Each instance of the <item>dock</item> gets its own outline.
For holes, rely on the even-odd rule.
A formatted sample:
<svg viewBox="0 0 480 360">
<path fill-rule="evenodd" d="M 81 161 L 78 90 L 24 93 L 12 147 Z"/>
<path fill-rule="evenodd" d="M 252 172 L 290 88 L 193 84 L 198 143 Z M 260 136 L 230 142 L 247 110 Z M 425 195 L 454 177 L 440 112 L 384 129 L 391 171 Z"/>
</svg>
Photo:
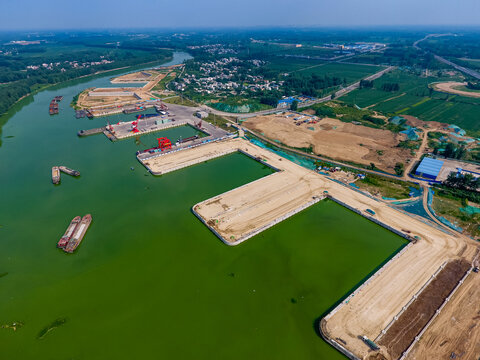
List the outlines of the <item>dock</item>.
<svg viewBox="0 0 480 360">
<path fill-rule="evenodd" d="M 161 175 L 236 152 L 241 152 L 274 169 L 275 173 L 198 203 L 192 207 L 192 213 L 223 242 L 230 246 L 237 245 L 320 201 L 326 197 L 371 221 L 405 238 L 409 243 L 325 316 L 320 323 L 319 331 L 324 339 L 351 359 L 366 358 L 376 343 L 367 342 L 363 339 L 376 339 L 419 292 L 432 275 L 444 263 L 458 258 L 459 254 L 464 258 L 470 258 L 479 245 L 473 241 L 458 234 L 453 235 L 395 209 L 387 204 L 355 191 L 324 176 L 294 163 L 278 155 L 241 138 L 216 141 L 157 154 L 137 155 L 138 160 L 153 174 Z"/>
<path fill-rule="evenodd" d="M 175 120 L 166 118 L 162 119 L 158 117 L 150 118 L 136 120 L 128 122 L 121 122 L 117 124 L 113 124 L 106 127 L 104 133 L 111 140 L 121 140 L 132 137 L 139 136 L 150 133 L 157 132 L 171 128 L 188 125 L 188 123 L 184 120 Z M 133 130 L 135 127 L 136 131 Z"/>
<path fill-rule="evenodd" d="M 225 193 L 199 203 L 193 206 L 192 211 L 203 223 L 227 245 L 237 245 L 276 224 L 311 206 L 324 198 L 322 182 L 317 182 L 317 175 L 291 162 L 282 159 L 277 155 L 240 138 L 232 139 L 226 139 L 177 150 L 140 160 L 153 174 L 159 175 L 164 174 L 236 152 L 240 152 L 272 168 L 275 173 Z"/>
</svg>

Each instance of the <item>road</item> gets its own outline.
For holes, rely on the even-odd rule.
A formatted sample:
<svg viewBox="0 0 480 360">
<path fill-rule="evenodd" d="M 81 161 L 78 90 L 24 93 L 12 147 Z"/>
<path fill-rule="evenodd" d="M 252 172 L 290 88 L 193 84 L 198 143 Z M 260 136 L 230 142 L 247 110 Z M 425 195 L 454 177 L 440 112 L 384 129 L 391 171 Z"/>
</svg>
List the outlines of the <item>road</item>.
<svg viewBox="0 0 480 360">
<path fill-rule="evenodd" d="M 436 60 L 453 67 L 457 70 L 475 78 L 479 80 L 480 80 L 480 73 L 476 71 L 456 64 L 442 57 L 435 54 L 433 54 Z M 414 47 L 418 50 L 424 51 L 418 44 L 423 41 L 431 37 L 452 36 L 455 34 L 448 33 L 446 34 L 430 34 L 421 39 L 416 41 L 413 45 L 413 47 Z"/>
<path fill-rule="evenodd" d="M 434 54 L 435 59 L 441 62 L 451 66 L 455 68 L 455 69 L 473 77 L 479 80 L 480 80 L 480 73 L 474 70 L 458 65 L 444 58 Z"/>
</svg>

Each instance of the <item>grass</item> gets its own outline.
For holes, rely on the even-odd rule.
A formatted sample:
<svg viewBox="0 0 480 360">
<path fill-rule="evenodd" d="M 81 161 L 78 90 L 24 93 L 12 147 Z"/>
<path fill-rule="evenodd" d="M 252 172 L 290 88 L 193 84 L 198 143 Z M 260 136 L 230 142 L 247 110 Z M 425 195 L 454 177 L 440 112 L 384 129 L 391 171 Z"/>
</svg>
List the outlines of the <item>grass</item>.
<svg viewBox="0 0 480 360">
<path fill-rule="evenodd" d="M 258 99 L 249 99 L 238 96 L 233 97 L 229 97 L 224 99 L 220 99 L 219 102 L 206 102 L 208 106 L 212 107 L 218 110 L 227 112 L 236 113 L 242 113 L 253 112 L 271 109 L 271 106 L 260 103 Z"/>
<path fill-rule="evenodd" d="M 201 120 L 203 121 L 207 121 L 229 132 L 234 132 L 235 130 L 234 128 L 230 126 L 230 122 L 224 118 L 220 116 L 209 113 L 208 117 Z"/>
<path fill-rule="evenodd" d="M 192 107 L 196 107 L 197 105 L 196 103 L 186 98 L 179 96 L 174 96 L 167 98 L 163 99 L 163 102 L 167 103 L 180 105 Z"/>
<path fill-rule="evenodd" d="M 444 217 L 451 222 L 458 225 L 466 232 L 474 236 L 480 236 L 480 214 L 468 215 L 459 209 L 464 207 L 461 200 L 450 197 L 443 196 L 437 193 L 434 197 L 432 206 L 437 214 Z"/>
<path fill-rule="evenodd" d="M 471 89 L 464 85 L 462 85 L 454 88 L 457 90 L 468 92 L 475 93 L 480 93 L 480 90 L 477 90 Z"/>
<path fill-rule="evenodd" d="M 164 90 L 166 89 L 166 85 L 170 82 L 175 78 L 175 75 L 172 75 L 172 72 L 169 72 L 166 76 L 157 83 L 152 90 L 153 91 L 157 90 L 158 91 Z"/>
<path fill-rule="evenodd" d="M 356 183 L 360 188 L 361 190 L 365 190 L 374 195 L 379 196 L 390 198 L 401 199 L 408 198 L 410 191 L 410 187 L 419 188 L 417 184 L 412 183 L 383 177 L 371 174 L 367 174 L 365 179 L 357 181 Z"/>
<path fill-rule="evenodd" d="M 375 81 L 373 89 L 358 89 L 339 99 L 348 104 L 356 104 L 362 108 L 366 107 L 387 114 L 403 114 L 415 116 L 424 121 L 435 121 L 459 125 L 473 136 L 480 134 L 480 123 L 478 119 L 480 115 L 480 99 L 469 98 L 456 95 L 449 95 L 430 90 L 429 85 L 434 82 L 459 80 L 451 77 L 433 77 L 423 78 L 411 72 L 396 70 L 383 76 Z M 398 83 L 400 87 L 399 91 L 393 92 L 382 91 L 381 86 L 385 83 Z"/>
</svg>

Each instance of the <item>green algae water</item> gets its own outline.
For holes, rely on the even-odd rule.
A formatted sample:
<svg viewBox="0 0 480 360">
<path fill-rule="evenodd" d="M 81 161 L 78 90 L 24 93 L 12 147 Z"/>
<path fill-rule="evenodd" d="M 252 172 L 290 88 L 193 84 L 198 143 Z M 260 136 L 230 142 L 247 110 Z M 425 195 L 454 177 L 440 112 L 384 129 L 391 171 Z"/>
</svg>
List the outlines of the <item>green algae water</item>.
<svg viewBox="0 0 480 360">
<path fill-rule="evenodd" d="M 74 83 L 36 94 L 32 102 L 18 109 L 3 127 L 0 159 L 0 325 L 23 324 L 16 330 L 0 327 L 0 359 L 188 359 L 344 359 L 317 335 L 316 320 L 406 243 L 402 239 L 331 201 L 323 201 L 236 247 L 227 247 L 192 214 L 191 207 L 196 203 L 272 173 L 270 169 L 241 154 L 234 154 L 158 177 L 151 176 L 136 160 L 135 152 L 154 145 L 155 136 L 191 136 L 194 129 L 185 127 L 113 143 L 101 134 L 79 139 L 76 131 L 104 125 L 108 118 L 76 119 L 69 103 L 83 88 L 110 85 L 108 76 Z M 71 255 L 55 248 L 56 243 L 74 216 L 92 213 L 93 222 L 77 252 Z M 55 187 L 51 182 L 52 165 L 65 165 L 81 172 L 79 179 L 62 174 L 61 184 Z M 54 95 L 64 95 L 58 116 L 48 116 L 48 104 Z M 119 115 L 114 121 L 130 119 L 132 115 Z"/>
</svg>

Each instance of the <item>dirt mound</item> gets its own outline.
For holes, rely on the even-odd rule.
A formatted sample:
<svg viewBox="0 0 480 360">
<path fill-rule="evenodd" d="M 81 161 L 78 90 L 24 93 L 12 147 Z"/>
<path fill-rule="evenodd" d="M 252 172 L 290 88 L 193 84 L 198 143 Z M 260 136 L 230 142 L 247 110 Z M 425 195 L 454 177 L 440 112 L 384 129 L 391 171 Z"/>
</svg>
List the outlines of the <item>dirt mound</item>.
<svg viewBox="0 0 480 360">
<path fill-rule="evenodd" d="M 410 115 L 400 115 L 407 120 L 407 125 L 409 125 L 413 127 L 422 128 L 432 130 L 438 129 L 442 129 L 448 126 L 448 124 L 434 121 L 424 121 Z"/>
</svg>

